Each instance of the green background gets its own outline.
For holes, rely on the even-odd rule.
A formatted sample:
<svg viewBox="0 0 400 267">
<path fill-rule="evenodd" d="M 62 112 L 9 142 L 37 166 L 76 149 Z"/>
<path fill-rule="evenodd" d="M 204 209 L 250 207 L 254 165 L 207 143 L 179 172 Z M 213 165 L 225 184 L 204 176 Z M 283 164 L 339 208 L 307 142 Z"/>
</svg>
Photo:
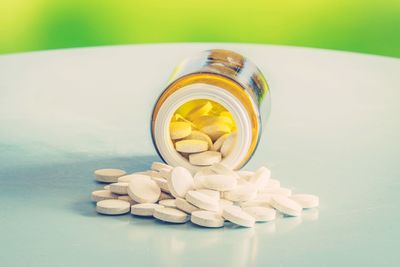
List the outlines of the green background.
<svg viewBox="0 0 400 267">
<path fill-rule="evenodd" d="M 229 42 L 275 44 L 325 48 L 400 57 L 400 0 L 287 0 L 273 1 L 269 0 L 223 1 L 204 0 L 200 1 L 187 0 L 123 1 L 87 1 L 71 0 L 67 1 L 47 0 L 0 0 L 0 54 L 38 50 L 106 45 L 172 42 Z"/>
</svg>

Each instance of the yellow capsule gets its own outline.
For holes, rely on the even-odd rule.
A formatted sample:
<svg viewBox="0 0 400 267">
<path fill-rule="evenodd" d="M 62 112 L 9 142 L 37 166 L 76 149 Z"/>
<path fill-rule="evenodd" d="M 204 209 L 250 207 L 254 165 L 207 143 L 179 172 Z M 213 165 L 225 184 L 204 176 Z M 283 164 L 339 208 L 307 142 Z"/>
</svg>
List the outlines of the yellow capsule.
<svg viewBox="0 0 400 267">
<path fill-rule="evenodd" d="M 192 100 L 188 102 L 187 102 L 179 107 L 175 112 L 176 113 L 178 113 L 184 117 L 186 117 L 189 112 L 195 108 L 199 106 L 200 106 L 204 105 L 207 101 L 208 100 L 200 99 L 195 99 L 197 100 Z"/>
<path fill-rule="evenodd" d="M 216 116 L 204 115 L 206 116 L 202 116 L 194 120 L 193 123 L 196 128 L 201 128 L 208 125 L 215 124 L 225 124 L 231 128 L 232 126 L 233 128 L 233 121 L 228 117 L 220 116 Z"/>
<path fill-rule="evenodd" d="M 198 118 L 198 117 L 206 115 L 211 111 L 213 106 L 210 101 L 205 102 L 207 103 L 198 106 L 192 109 L 186 116 L 187 119 L 191 121 L 192 121 Z"/>
<path fill-rule="evenodd" d="M 171 122 L 170 125 L 170 136 L 172 140 L 180 139 L 186 137 L 190 135 L 192 131 L 190 123 L 184 122 Z"/>
<path fill-rule="evenodd" d="M 212 140 L 213 141 L 217 140 L 219 137 L 227 133 L 230 133 L 231 131 L 230 127 L 225 124 L 210 124 L 212 125 L 207 125 L 201 128 L 201 131 L 208 135 Z"/>
<path fill-rule="evenodd" d="M 202 132 L 194 130 L 192 130 L 191 134 L 188 136 L 184 138 L 184 140 L 188 139 L 199 140 L 206 141 L 208 144 L 208 149 L 211 149 L 213 147 L 213 143 L 210 137 L 206 134 Z"/>
<path fill-rule="evenodd" d="M 172 121 L 175 122 L 184 122 L 189 123 L 193 128 L 194 126 L 194 124 L 188 120 L 186 119 L 181 115 L 177 113 L 173 116 Z"/>
</svg>

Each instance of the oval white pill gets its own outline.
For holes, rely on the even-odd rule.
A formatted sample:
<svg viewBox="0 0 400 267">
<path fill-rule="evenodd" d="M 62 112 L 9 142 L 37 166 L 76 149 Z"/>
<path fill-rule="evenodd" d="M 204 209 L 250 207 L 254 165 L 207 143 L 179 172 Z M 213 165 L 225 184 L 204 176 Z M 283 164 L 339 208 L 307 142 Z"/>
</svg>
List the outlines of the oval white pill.
<svg viewBox="0 0 400 267">
<path fill-rule="evenodd" d="M 160 196 L 161 192 L 160 188 L 155 181 L 148 177 L 147 177 L 138 176 L 133 179 L 130 182 L 128 186 L 128 190 L 127 190 L 130 197 L 134 200 L 139 203 L 153 203 L 157 202 Z"/>
<path fill-rule="evenodd" d="M 158 207 L 162 207 L 161 205 L 153 203 L 143 203 L 141 204 L 136 204 L 131 206 L 131 214 L 139 216 L 143 216 L 147 217 L 149 216 L 153 216 L 154 210 L 154 209 Z"/>
<path fill-rule="evenodd" d="M 220 151 L 221 148 L 224 142 L 230 135 L 231 134 L 225 134 L 221 136 L 214 142 L 212 149 L 214 151 Z"/>
<path fill-rule="evenodd" d="M 190 154 L 189 157 L 189 162 L 194 165 L 203 166 L 208 166 L 214 164 L 212 163 L 217 163 L 221 161 L 222 157 L 220 152 L 212 151 L 211 151 L 200 152 L 202 153 Z"/>
<path fill-rule="evenodd" d="M 112 199 L 108 199 L 110 200 L 103 200 L 96 203 L 96 211 L 101 214 L 110 215 L 118 215 L 128 213 L 130 210 L 130 203 L 122 200 Z"/>
<path fill-rule="evenodd" d="M 223 210 L 222 215 L 225 219 L 235 224 L 245 227 L 253 227 L 255 223 L 255 219 L 251 216 L 245 212 L 239 207 L 235 206 L 226 206 Z"/>
<path fill-rule="evenodd" d="M 192 212 L 191 217 L 191 222 L 197 225 L 205 227 L 214 228 L 223 227 L 224 225 L 224 220 L 220 215 L 215 212 L 207 211 L 199 210 L 201 211 L 196 211 Z"/>
<path fill-rule="evenodd" d="M 171 172 L 170 177 L 168 180 L 168 185 L 172 195 L 177 198 L 177 197 L 184 198 L 187 192 L 188 191 L 193 189 L 194 187 L 194 183 L 193 178 L 191 174 L 188 170 L 183 167 L 178 166 L 174 168 Z"/>
<path fill-rule="evenodd" d="M 318 207 L 319 203 L 319 197 L 314 195 L 308 194 L 293 194 L 295 195 L 291 195 L 289 198 L 293 200 L 302 206 L 303 209 L 309 208 L 313 208 Z"/>
<path fill-rule="evenodd" d="M 243 208 L 243 211 L 247 213 L 251 216 L 257 221 L 255 222 L 265 222 L 275 220 L 276 216 L 276 212 L 275 210 L 271 208 L 261 207 L 247 207 Z"/>
<path fill-rule="evenodd" d="M 177 207 L 176 204 L 176 200 L 174 199 L 167 199 L 159 201 L 159 203 L 157 203 L 165 207 L 175 208 Z"/>
<path fill-rule="evenodd" d="M 281 213 L 292 216 L 300 216 L 301 214 L 302 208 L 298 203 L 291 199 L 285 196 L 277 195 L 279 196 L 273 196 L 271 199 L 270 203 L 273 207 L 281 212 Z"/>
<path fill-rule="evenodd" d="M 175 202 L 177 208 L 189 214 L 190 214 L 194 211 L 200 210 L 199 208 L 191 204 L 187 201 L 186 200 L 181 198 L 177 198 Z"/>
<path fill-rule="evenodd" d="M 110 191 L 113 193 L 121 195 L 125 195 L 127 194 L 127 190 L 129 183 L 123 182 L 116 182 L 118 183 L 114 183 L 110 184 Z"/>
<path fill-rule="evenodd" d="M 94 172 L 96 177 L 96 180 L 100 182 L 111 183 L 117 182 L 119 177 L 120 177 L 127 174 L 126 173 L 124 170 L 118 169 L 99 169 Z"/>
<path fill-rule="evenodd" d="M 151 169 L 155 171 L 159 171 L 164 168 L 172 170 L 173 168 L 173 167 L 161 162 L 153 162 L 151 166 Z"/>
<path fill-rule="evenodd" d="M 271 175 L 271 171 L 268 168 L 264 167 L 260 167 L 255 173 L 248 181 L 254 184 L 259 188 L 262 188 L 266 186 Z"/>
<path fill-rule="evenodd" d="M 170 136 L 172 140 L 180 139 L 186 137 L 190 135 L 192 131 L 191 124 L 186 122 L 182 122 L 171 122 L 170 125 Z"/>
<path fill-rule="evenodd" d="M 97 191 L 93 191 L 91 195 L 94 202 L 96 202 L 104 200 L 113 199 L 117 199 L 118 196 L 115 194 L 114 194 L 109 190 L 95 190 Z"/>
<path fill-rule="evenodd" d="M 219 191 L 227 191 L 235 189 L 235 188 L 237 184 L 237 180 L 236 178 L 232 176 L 219 174 L 205 176 L 203 176 L 203 184 L 206 188 Z"/>
<path fill-rule="evenodd" d="M 224 141 L 221 147 L 220 152 L 221 152 L 223 157 L 227 157 L 233 150 L 235 146 L 236 142 L 236 136 L 238 136 L 234 133 L 233 133 Z"/>
<path fill-rule="evenodd" d="M 175 147 L 177 151 L 185 153 L 197 153 L 205 151 L 208 149 L 208 145 L 207 142 L 200 140 L 195 140 L 191 139 L 189 140 L 185 140 L 179 141 L 175 143 Z"/>
<path fill-rule="evenodd" d="M 166 222 L 175 223 L 186 223 L 190 218 L 186 213 L 180 210 L 172 208 L 162 207 L 158 207 L 154 209 L 154 211 L 153 216 L 158 219 Z"/>
<path fill-rule="evenodd" d="M 218 211 L 219 209 L 219 202 L 207 195 L 196 191 L 188 191 L 186 195 L 186 200 L 193 205 L 201 209 L 212 211 Z"/>
</svg>

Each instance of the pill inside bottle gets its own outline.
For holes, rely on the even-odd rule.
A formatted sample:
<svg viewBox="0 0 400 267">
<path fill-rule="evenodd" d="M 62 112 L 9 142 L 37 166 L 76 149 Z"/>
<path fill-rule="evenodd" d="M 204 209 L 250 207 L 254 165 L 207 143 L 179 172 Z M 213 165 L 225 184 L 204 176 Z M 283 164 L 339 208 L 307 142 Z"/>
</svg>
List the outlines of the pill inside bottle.
<svg viewBox="0 0 400 267">
<path fill-rule="evenodd" d="M 232 169 L 240 169 L 253 155 L 261 135 L 261 123 L 269 114 L 269 90 L 265 79 L 261 72 L 255 65 L 239 54 L 232 51 L 216 49 L 205 51 L 186 60 L 176 68 L 168 85 L 157 100 L 154 106 L 151 123 L 151 131 L 154 145 L 161 158 L 171 166 L 182 166 L 194 172 L 207 167 L 215 163 L 221 163 Z"/>
</svg>

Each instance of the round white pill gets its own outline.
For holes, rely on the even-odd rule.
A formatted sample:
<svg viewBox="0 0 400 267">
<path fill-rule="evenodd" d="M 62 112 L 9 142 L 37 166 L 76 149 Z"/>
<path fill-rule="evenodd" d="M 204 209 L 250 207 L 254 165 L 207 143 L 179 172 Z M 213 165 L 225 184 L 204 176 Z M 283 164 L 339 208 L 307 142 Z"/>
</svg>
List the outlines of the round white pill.
<svg viewBox="0 0 400 267">
<path fill-rule="evenodd" d="M 301 214 L 302 208 L 298 203 L 293 200 L 288 198 L 288 197 L 280 195 L 279 195 L 271 197 L 270 205 L 281 212 L 281 213 L 292 216 L 300 216 Z"/>
<path fill-rule="evenodd" d="M 110 215 L 118 215 L 128 213 L 130 210 L 130 203 L 122 200 L 112 199 L 108 199 L 110 200 L 103 200 L 96 203 L 96 211 L 101 214 Z"/>
<path fill-rule="evenodd" d="M 243 184 L 230 191 L 227 191 L 223 193 L 224 198 L 231 201 L 238 202 L 247 201 L 253 199 L 257 196 L 257 189 L 255 185 L 248 183 L 247 184 Z"/>
<path fill-rule="evenodd" d="M 96 177 L 96 180 L 100 182 L 111 183 L 117 182 L 119 177 L 120 177 L 126 174 L 127 173 L 123 170 L 119 169 L 99 169 L 94 172 Z"/>
<path fill-rule="evenodd" d="M 237 185 L 237 180 L 235 177 L 227 175 L 217 174 L 213 175 L 204 176 L 203 179 L 203 184 L 206 188 L 219 191 L 227 191 L 235 189 Z"/>
<path fill-rule="evenodd" d="M 214 163 L 210 168 L 212 171 L 218 174 L 227 175 L 234 177 L 237 179 L 239 179 L 240 178 L 238 174 L 234 171 L 222 163 Z"/>
<path fill-rule="evenodd" d="M 224 225 L 224 219 L 220 215 L 215 212 L 207 211 L 199 210 L 201 211 L 196 211 L 192 212 L 191 217 L 191 222 L 194 224 L 205 227 L 214 228 L 223 227 Z"/>
<path fill-rule="evenodd" d="M 159 201 L 159 203 L 157 203 L 165 207 L 175 208 L 177 207 L 176 204 L 176 199 L 167 199 Z"/>
<path fill-rule="evenodd" d="M 113 193 L 121 195 L 125 195 L 127 194 L 127 190 L 129 183 L 125 182 L 116 182 L 118 183 L 114 183 L 110 184 L 110 191 Z"/>
<path fill-rule="evenodd" d="M 251 216 L 242 210 L 240 207 L 236 206 L 226 206 L 223 210 L 222 215 L 225 219 L 235 224 L 245 227 L 253 227 L 255 223 L 255 219 Z"/>
<path fill-rule="evenodd" d="M 217 213 L 221 215 L 222 215 L 223 209 L 227 206 L 232 206 L 233 204 L 233 202 L 229 200 L 224 199 L 220 199 L 219 202 L 219 209 Z"/>
<path fill-rule="evenodd" d="M 208 143 L 204 141 L 200 140 L 197 140 L 192 139 L 188 140 L 185 140 L 179 141 L 175 143 L 175 147 L 177 151 L 185 153 L 197 153 L 205 151 L 208 149 Z"/>
<path fill-rule="evenodd" d="M 180 210 L 174 208 L 162 207 L 158 207 L 154 209 L 154 211 L 153 216 L 158 219 L 166 222 L 175 223 L 186 223 L 190 218 L 186 213 Z"/>
<path fill-rule="evenodd" d="M 118 196 L 115 194 L 114 194 L 109 190 L 95 190 L 97 191 L 93 191 L 91 195 L 94 202 L 96 202 L 104 200 L 113 199 L 117 199 Z"/>
<path fill-rule="evenodd" d="M 138 176 L 133 179 L 130 182 L 128 186 L 128 190 L 127 190 L 130 197 L 134 200 L 139 203 L 153 203 L 157 202 L 160 196 L 161 192 L 160 187 L 151 178 L 147 177 Z"/>
<path fill-rule="evenodd" d="M 273 208 L 259 207 L 246 207 L 242 209 L 244 210 L 243 211 L 247 213 L 251 216 L 257 221 L 255 222 L 263 222 L 275 220 L 276 216 L 276 212 Z"/>
<path fill-rule="evenodd" d="M 309 208 L 313 208 L 318 207 L 319 203 L 319 197 L 314 195 L 308 194 L 293 194 L 295 195 L 291 195 L 289 198 L 293 200 L 302 206 L 303 209 Z"/>
<path fill-rule="evenodd" d="M 118 178 L 118 182 L 127 183 L 128 183 L 133 179 L 136 177 L 140 176 L 141 177 L 151 177 L 148 175 L 136 173 L 132 173 L 134 174 L 125 175 Z"/>
<path fill-rule="evenodd" d="M 190 154 L 189 157 L 189 162 L 194 165 L 203 166 L 208 166 L 214 164 L 212 163 L 217 163 L 221 161 L 221 154 L 220 152 L 212 151 L 211 151 L 200 152 L 202 153 Z"/>
<path fill-rule="evenodd" d="M 249 180 L 249 181 L 257 186 L 257 188 L 262 188 L 266 186 L 271 175 L 271 171 L 268 168 L 264 167 L 260 167 L 255 173 Z"/>
<path fill-rule="evenodd" d="M 199 209 L 199 208 L 191 204 L 184 199 L 180 198 L 177 198 L 175 202 L 177 208 L 189 214 L 190 214 L 194 211 L 200 210 Z"/>
<path fill-rule="evenodd" d="M 163 192 L 170 193 L 170 190 L 168 185 L 168 181 L 164 178 L 156 177 L 152 177 L 152 180 L 156 182 L 156 183 L 160 188 Z"/>
<path fill-rule="evenodd" d="M 230 135 L 223 143 L 221 147 L 220 152 L 221 152 L 223 157 L 227 157 L 233 150 L 235 146 L 236 142 L 236 136 L 238 136 L 234 133 L 232 134 L 230 134 Z"/>
<path fill-rule="evenodd" d="M 196 191 L 188 191 L 186 195 L 186 200 L 193 205 L 201 209 L 212 211 L 218 211 L 219 209 L 219 202 L 207 195 Z"/>
<path fill-rule="evenodd" d="M 209 189 L 199 189 L 195 191 L 200 192 L 207 195 L 211 197 L 217 201 L 219 201 L 221 194 L 219 191 L 217 191 Z"/>
<path fill-rule="evenodd" d="M 196 173 L 193 178 L 194 180 L 194 188 L 197 189 L 202 189 L 204 188 L 203 181 L 204 176 L 210 175 L 211 174 L 215 174 L 215 172 L 214 172 L 208 168 L 203 168 L 203 169 L 197 172 Z"/>
<path fill-rule="evenodd" d="M 155 171 L 159 171 L 164 168 L 166 168 L 171 170 L 174 168 L 164 163 L 160 162 L 153 162 L 151 166 L 151 169 Z"/>
<path fill-rule="evenodd" d="M 183 167 L 178 166 L 174 168 L 171 172 L 170 178 L 168 180 L 168 185 L 172 195 L 177 198 L 177 197 L 184 198 L 187 192 L 188 191 L 193 189 L 194 187 L 194 183 L 193 178 L 191 174 L 188 170 Z"/>
<path fill-rule="evenodd" d="M 131 206 L 131 214 L 139 216 L 144 216 L 146 217 L 153 216 L 154 210 L 154 209 L 158 207 L 162 207 L 161 205 L 153 203 L 144 203 L 140 204 L 136 204 Z"/>
</svg>

